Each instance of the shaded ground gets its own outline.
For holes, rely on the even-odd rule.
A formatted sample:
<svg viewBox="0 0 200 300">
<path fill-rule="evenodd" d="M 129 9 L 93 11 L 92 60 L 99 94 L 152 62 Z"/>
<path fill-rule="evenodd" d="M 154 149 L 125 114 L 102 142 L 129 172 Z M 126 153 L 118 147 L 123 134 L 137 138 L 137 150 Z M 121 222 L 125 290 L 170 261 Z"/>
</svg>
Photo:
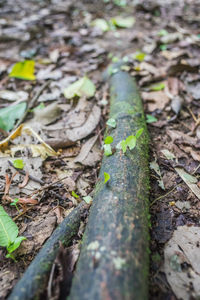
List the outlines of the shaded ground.
<svg viewBox="0 0 200 300">
<path fill-rule="evenodd" d="M 4 258 L 6 251 L 1 247 L 0 254 L 0 283 L 1 287 L 0 298 L 5 299 L 14 285 L 56 226 L 70 211 L 80 201 L 92 191 L 98 175 L 98 165 L 102 155 L 102 134 L 105 127 L 109 96 L 106 83 L 102 82 L 102 73 L 110 63 L 122 59 L 128 63 L 126 70 L 136 77 L 142 96 L 149 126 L 150 140 L 151 183 L 150 204 L 152 217 L 151 244 L 150 299 L 189 299 L 200 294 L 200 281 L 198 265 L 200 266 L 199 245 L 195 238 L 200 233 L 192 230 L 199 227 L 200 192 L 199 188 L 200 160 L 199 145 L 200 87 L 199 62 L 200 56 L 199 1 L 170 1 L 166 5 L 161 1 L 131 1 L 123 6 L 119 6 L 120 1 L 104 3 L 100 0 L 92 4 L 88 1 L 16 1 L 1 1 L 0 38 L 0 100 L 1 108 L 11 105 L 10 96 L 14 103 L 24 100 L 29 102 L 43 88 L 31 109 L 39 105 L 37 111 L 29 113 L 26 119 L 38 135 L 56 150 L 62 149 L 57 156 L 54 152 L 47 159 L 48 153 L 34 155 L 30 144 L 39 145 L 37 140 L 26 135 L 15 140 L 14 145 L 26 144 L 30 147 L 9 148 L 6 156 L 2 149 L 0 164 L 1 203 L 5 209 L 16 221 L 22 235 L 27 238 L 17 251 L 17 263 Z M 23 181 L 24 176 L 17 174 L 11 183 L 9 195 L 12 199 L 18 197 L 30 197 L 39 202 L 33 206 L 19 207 L 20 213 L 3 197 L 5 186 L 5 176 L 16 173 L 7 163 L 11 156 L 22 157 L 26 165 L 26 171 L 39 181 L 31 180 L 24 189 L 18 189 L 18 183 Z M 67 100 L 63 94 L 63 89 L 86 74 L 96 85 L 96 95 L 88 100 L 84 97 Z M 13 64 L 25 58 L 36 60 L 36 81 L 17 80 L 8 76 Z M 124 17 L 134 16 L 136 22 L 132 28 L 121 28 L 112 26 L 106 33 L 90 24 L 96 19 L 102 18 L 108 21 L 119 14 Z M 79 235 L 73 242 L 71 250 L 73 257 L 77 259 L 79 242 L 84 228 L 83 223 Z M 59 295 L 59 284 L 55 282 L 55 295 Z M 178 229 L 180 240 L 172 235 Z M 44 184 L 51 184 L 57 182 L 44 190 Z M 11 97 L 5 90 L 14 91 Z M 2 129 L 2 140 L 7 134 Z M 24 92 L 17 97 L 17 91 Z M 161 152 L 166 149 L 171 152 Z M 45 111 L 44 106 L 50 108 Z M 169 249 L 174 249 L 172 254 Z"/>
</svg>

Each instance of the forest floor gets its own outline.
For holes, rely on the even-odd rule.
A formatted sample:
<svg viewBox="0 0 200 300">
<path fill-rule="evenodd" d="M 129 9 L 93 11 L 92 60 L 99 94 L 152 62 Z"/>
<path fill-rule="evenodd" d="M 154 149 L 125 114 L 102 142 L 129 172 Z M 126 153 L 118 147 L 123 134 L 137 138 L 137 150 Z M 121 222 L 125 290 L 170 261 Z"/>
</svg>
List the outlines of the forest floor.
<svg viewBox="0 0 200 300">
<path fill-rule="evenodd" d="M 82 199 L 91 193 L 97 180 L 98 172 L 102 156 L 103 134 L 109 110 L 109 97 L 108 84 L 102 80 L 102 74 L 111 63 L 121 60 L 127 63 L 126 70 L 136 78 L 144 104 L 150 137 L 150 168 L 151 172 L 150 195 L 151 228 L 150 299 L 192 299 L 200 295 L 200 259 L 199 250 L 200 222 L 200 77 L 199 69 L 200 55 L 200 4 L 198 0 L 191 1 L 127 1 L 123 0 L 103 1 L 41 1 L 6 0 L 0 2 L 0 103 L 1 109 L 9 107 L 8 111 L 0 110 L 1 139 L 0 146 L 0 172 L 1 204 L 18 226 L 20 235 L 27 237 L 16 251 L 16 261 L 5 258 L 6 250 L 0 247 L 0 299 L 5 299 L 44 243 L 56 227 Z M 86 75 L 94 84 L 97 90 L 91 96 L 70 97 L 68 88 L 71 84 Z M 35 62 L 35 80 L 23 80 L 12 77 L 12 66 L 22 60 L 31 60 Z M 75 262 L 79 252 L 79 245 L 85 226 L 84 221 L 78 235 L 70 248 Z M 25 114 L 25 102 L 30 103 L 25 120 L 25 125 L 17 128 L 15 121 Z M 23 159 L 25 175 L 15 170 L 8 162 L 19 162 Z M 15 137 L 9 145 L 4 142 L 15 125 Z M 59 287 L 57 287 L 51 299 L 59 299 Z M 59 285 L 54 278 L 53 285 Z M 41 143 L 41 139 L 51 146 Z"/>
</svg>

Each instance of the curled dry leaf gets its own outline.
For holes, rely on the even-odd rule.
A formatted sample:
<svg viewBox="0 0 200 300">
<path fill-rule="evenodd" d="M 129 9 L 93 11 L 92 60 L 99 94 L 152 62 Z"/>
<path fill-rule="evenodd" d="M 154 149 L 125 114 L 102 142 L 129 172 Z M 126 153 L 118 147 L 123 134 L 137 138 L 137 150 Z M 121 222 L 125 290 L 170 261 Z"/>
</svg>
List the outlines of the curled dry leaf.
<svg viewBox="0 0 200 300">
<path fill-rule="evenodd" d="M 148 110 L 152 112 L 157 109 L 163 110 L 167 104 L 168 104 L 169 100 L 168 96 L 166 95 L 164 91 L 158 91 L 156 92 L 144 92 L 142 93 L 142 97 L 146 102 L 147 100 L 148 106 Z"/>
<path fill-rule="evenodd" d="M 72 129 L 67 129 L 63 128 L 54 132 L 50 130 L 49 135 L 53 137 L 48 139 L 45 141 L 55 149 L 61 148 L 62 147 L 66 147 L 74 144 L 79 140 L 80 140 L 86 137 L 90 134 L 91 134 L 98 124 L 100 120 L 101 115 L 101 111 L 99 107 L 96 105 L 94 105 L 87 119 L 83 125 L 79 127 L 76 127 Z"/>
</svg>

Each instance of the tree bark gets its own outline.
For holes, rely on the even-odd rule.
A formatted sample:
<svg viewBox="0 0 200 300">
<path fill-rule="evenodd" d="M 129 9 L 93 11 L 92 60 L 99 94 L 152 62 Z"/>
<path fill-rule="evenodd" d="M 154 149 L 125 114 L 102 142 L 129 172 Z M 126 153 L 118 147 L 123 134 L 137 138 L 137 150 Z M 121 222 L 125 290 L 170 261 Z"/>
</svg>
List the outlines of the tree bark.
<svg viewBox="0 0 200 300">
<path fill-rule="evenodd" d="M 60 241 L 63 245 L 65 247 L 69 246 L 72 241 L 72 238 L 77 235 L 82 215 L 87 211 L 88 207 L 83 201 L 79 206 L 72 211 L 57 228 L 52 235 L 48 240 L 32 262 L 28 268 L 19 282 L 17 283 L 8 299 L 11 300 L 18 300 L 45 299 L 41 297 L 46 287 L 51 269 L 53 263 L 56 257 L 59 250 L 59 243 Z"/>
<path fill-rule="evenodd" d="M 148 231 L 149 221 L 148 205 L 149 185 L 148 156 L 148 136 L 142 104 L 135 82 L 131 76 L 125 72 L 119 71 L 111 76 L 110 83 L 110 113 L 109 118 L 114 118 L 118 124 L 115 129 L 107 129 L 106 136 L 110 135 L 115 139 L 111 147 L 115 147 L 119 142 L 131 135 L 135 135 L 138 129 L 144 128 L 143 134 L 137 139 L 136 147 L 132 150 L 127 150 L 125 154 L 118 150 L 112 155 L 108 157 L 104 157 L 99 175 L 100 180 L 96 187 L 95 195 L 93 201 L 77 267 L 71 289 L 69 300 L 122 300 L 139 299 L 143 300 L 148 299 L 148 259 L 149 250 L 148 245 L 149 235 Z M 104 172 L 110 173 L 110 180 L 104 185 Z"/>
</svg>

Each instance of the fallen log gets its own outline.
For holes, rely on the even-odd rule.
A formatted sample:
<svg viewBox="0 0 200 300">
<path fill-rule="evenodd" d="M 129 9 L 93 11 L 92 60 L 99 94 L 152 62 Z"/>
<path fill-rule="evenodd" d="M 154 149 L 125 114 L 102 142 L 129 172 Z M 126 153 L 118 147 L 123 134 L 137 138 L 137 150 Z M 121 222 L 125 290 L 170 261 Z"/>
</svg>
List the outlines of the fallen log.
<svg viewBox="0 0 200 300">
<path fill-rule="evenodd" d="M 73 237 L 77 235 L 80 224 L 81 218 L 88 209 L 88 205 L 84 202 L 82 202 L 72 211 L 56 229 L 32 262 L 18 283 L 17 283 L 8 299 L 11 300 L 20 300 L 43 299 L 43 294 L 46 288 L 48 281 L 52 265 L 56 257 L 59 250 L 59 243 L 61 242 L 64 247 L 66 247 L 70 245 L 72 241 Z"/>
<path fill-rule="evenodd" d="M 148 272 L 149 250 L 148 245 L 149 235 L 148 231 L 149 221 L 148 205 L 149 183 L 148 160 L 148 136 L 142 104 L 135 82 L 131 76 L 127 73 L 120 70 L 111 76 L 110 83 L 110 113 L 109 118 L 114 118 L 117 124 L 116 128 L 111 128 L 107 129 L 106 136 L 111 136 L 115 139 L 111 146 L 115 151 L 113 155 L 104 158 L 102 163 L 99 177 L 101 181 L 97 185 L 82 246 L 80 255 L 68 300 L 122 300 L 139 299 L 143 300 L 148 299 Z M 132 150 L 127 149 L 126 153 L 123 154 L 122 150 L 115 149 L 116 145 L 131 135 L 135 135 L 137 131 L 142 128 L 144 129 L 143 133 L 137 140 L 136 147 Z M 110 179 L 105 185 L 104 183 L 104 172 L 109 173 Z"/>
</svg>

